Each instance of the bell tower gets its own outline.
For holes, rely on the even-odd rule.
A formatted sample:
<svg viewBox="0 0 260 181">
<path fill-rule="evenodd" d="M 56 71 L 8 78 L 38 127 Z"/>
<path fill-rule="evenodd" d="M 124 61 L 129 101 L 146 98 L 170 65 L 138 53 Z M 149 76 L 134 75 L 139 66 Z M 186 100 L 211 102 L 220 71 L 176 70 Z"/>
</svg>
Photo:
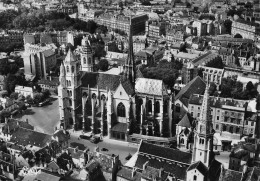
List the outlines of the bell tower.
<svg viewBox="0 0 260 181">
<path fill-rule="evenodd" d="M 84 37 L 82 40 L 82 50 L 80 54 L 81 58 L 81 71 L 89 72 L 93 72 L 93 67 L 94 63 L 93 54 L 92 47 L 91 49 L 90 43 L 87 39 L 87 37 Z"/>
<path fill-rule="evenodd" d="M 80 64 L 77 58 L 74 54 L 70 48 L 65 59 L 64 64 L 66 75 L 66 82 L 68 102 L 68 107 L 70 114 L 71 112 L 70 125 L 73 125 L 74 130 L 75 129 L 77 121 L 76 115 L 77 113 L 77 109 L 79 106 L 79 104 L 77 100 L 77 96 L 79 93 L 80 88 L 81 84 L 80 77 Z"/>
<path fill-rule="evenodd" d="M 201 112 L 197 122 L 195 131 L 194 142 L 193 156 L 192 158 L 193 162 L 200 161 L 203 163 L 208 167 L 211 162 L 214 158 L 213 147 L 213 133 L 214 135 L 212 120 L 211 116 L 211 112 L 209 96 L 209 85 L 207 85 L 205 91 L 202 104 Z"/>
</svg>

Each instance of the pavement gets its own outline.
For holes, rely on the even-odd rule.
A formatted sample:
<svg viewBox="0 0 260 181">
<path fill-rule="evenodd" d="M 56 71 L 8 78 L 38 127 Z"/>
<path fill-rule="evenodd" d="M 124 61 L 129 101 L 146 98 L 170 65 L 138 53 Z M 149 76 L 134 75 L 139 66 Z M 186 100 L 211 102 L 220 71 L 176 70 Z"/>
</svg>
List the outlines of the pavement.
<svg viewBox="0 0 260 181">
<path fill-rule="evenodd" d="M 17 115 L 15 118 L 22 120 L 24 120 L 28 119 L 29 123 L 35 127 L 35 130 L 44 133 L 48 134 L 52 134 L 55 132 L 55 128 L 56 126 L 59 122 L 59 112 L 58 108 L 59 106 L 58 101 L 58 97 L 54 95 L 52 95 L 52 100 L 49 104 L 42 107 L 30 107 L 25 111 L 24 115 Z M 136 152 L 138 148 L 138 144 L 130 143 L 127 142 L 110 139 L 108 137 L 104 137 L 102 141 L 97 144 L 92 143 L 88 140 L 80 139 L 79 141 L 79 135 L 82 135 L 82 131 L 78 131 L 68 130 L 70 132 L 71 138 L 69 141 L 70 143 L 74 142 L 82 144 L 88 148 L 92 151 L 97 147 L 95 146 L 99 146 L 99 148 L 107 148 L 108 150 L 109 151 L 103 153 L 105 153 L 119 155 L 120 161 L 121 159 L 122 164 L 126 164 L 125 156 L 126 158 L 129 154 L 133 155 Z"/>
<path fill-rule="evenodd" d="M 52 95 L 51 98 L 52 101 L 44 106 L 42 107 L 28 107 L 25 111 L 23 115 L 18 115 L 14 117 L 20 120 L 24 120 L 28 119 L 29 123 L 33 126 L 34 126 L 36 131 L 48 134 L 53 134 L 55 130 L 56 125 L 58 124 L 60 119 L 59 116 L 59 109 L 58 111 L 59 106 L 58 102 L 58 98 L 56 95 Z"/>
<path fill-rule="evenodd" d="M 229 158 L 230 152 L 224 151 L 219 153 L 221 154 L 220 155 L 216 155 L 215 158 L 216 160 L 222 163 L 225 169 L 228 169 L 229 163 Z"/>
</svg>

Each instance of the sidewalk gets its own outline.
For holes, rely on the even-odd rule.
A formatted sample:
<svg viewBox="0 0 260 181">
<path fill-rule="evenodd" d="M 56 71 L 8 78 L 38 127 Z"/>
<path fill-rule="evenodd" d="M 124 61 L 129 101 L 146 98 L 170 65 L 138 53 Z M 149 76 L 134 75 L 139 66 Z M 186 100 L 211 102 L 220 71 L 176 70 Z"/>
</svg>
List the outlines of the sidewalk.
<svg viewBox="0 0 260 181">
<path fill-rule="evenodd" d="M 102 138 L 102 140 L 103 142 L 112 144 L 126 146 L 136 148 L 140 145 L 136 143 L 132 143 L 118 140 L 113 139 L 109 139 L 108 136 L 106 136 Z M 82 136 L 83 134 L 82 130 L 78 131 L 75 131 L 72 129 L 67 130 L 69 131 L 70 135 L 73 135 L 78 138 L 81 134 Z M 86 133 L 85 131 L 84 135 L 88 135 L 91 133 L 89 132 Z M 96 134 L 95 136 L 100 136 L 100 134 Z"/>
</svg>

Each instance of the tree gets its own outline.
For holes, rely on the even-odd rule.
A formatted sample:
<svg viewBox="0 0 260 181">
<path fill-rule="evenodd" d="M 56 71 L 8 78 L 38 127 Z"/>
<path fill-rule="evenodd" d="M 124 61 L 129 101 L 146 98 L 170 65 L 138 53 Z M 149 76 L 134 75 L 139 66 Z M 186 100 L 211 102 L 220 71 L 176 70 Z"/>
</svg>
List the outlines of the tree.
<svg viewBox="0 0 260 181">
<path fill-rule="evenodd" d="M 226 32 L 229 34 L 231 34 L 232 22 L 231 20 L 227 19 L 224 21 L 224 27 L 226 28 Z"/>
<path fill-rule="evenodd" d="M 45 90 L 42 92 L 43 96 L 43 98 L 44 100 L 49 98 L 51 94 L 49 90 L 45 89 L 47 90 Z"/>
<path fill-rule="evenodd" d="M 217 58 L 210 60 L 212 61 L 207 62 L 205 66 L 210 67 L 216 68 L 223 69 L 225 65 L 224 65 L 221 57 L 220 56 L 216 57 Z"/>
<path fill-rule="evenodd" d="M 98 66 L 99 70 L 106 71 L 108 70 L 109 64 L 107 60 L 105 59 L 101 59 L 98 64 Z"/>
<path fill-rule="evenodd" d="M 18 99 L 18 95 L 20 95 L 16 92 L 14 92 L 10 94 L 10 98 L 14 100 L 17 100 Z"/>
<path fill-rule="evenodd" d="M 27 103 L 29 104 L 33 104 L 33 99 L 29 94 L 27 97 L 26 95 L 26 99 L 25 97 Z"/>
<path fill-rule="evenodd" d="M 11 116 L 11 112 L 5 109 L 6 110 L 2 110 L 0 113 L 0 116 L 3 121 L 6 117 L 7 118 Z"/>
<path fill-rule="evenodd" d="M 209 91 L 210 96 L 214 95 L 217 90 L 217 87 L 215 83 L 211 82 L 210 84 Z"/>
<path fill-rule="evenodd" d="M 37 104 L 43 101 L 43 93 L 36 93 L 34 96 L 33 101 L 36 105 Z"/>
</svg>

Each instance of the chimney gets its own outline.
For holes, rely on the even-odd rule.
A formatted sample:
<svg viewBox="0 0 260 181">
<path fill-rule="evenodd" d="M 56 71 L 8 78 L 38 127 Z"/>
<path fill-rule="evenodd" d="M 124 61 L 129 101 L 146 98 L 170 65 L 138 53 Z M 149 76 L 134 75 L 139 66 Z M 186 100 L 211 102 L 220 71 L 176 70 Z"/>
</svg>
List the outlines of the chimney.
<svg viewBox="0 0 260 181">
<path fill-rule="evenodd" d="M 132 179 L 136 174 L 136 170 L 137 169 L 133 168 L 131 173 Z"/>
<path fill-rule="evenodd" d="M 164 169 L 162 168 L 160 168 L 159 173 L 159 178 L 162 178 L 162 173 Z"/>
<path fill-rule="evenodd" d="M 147 164 L 150 162 L 148 161 L 144 163 L 143 165 L 143 169 L 144 171 L 147 167 Z"/>
</svg>

